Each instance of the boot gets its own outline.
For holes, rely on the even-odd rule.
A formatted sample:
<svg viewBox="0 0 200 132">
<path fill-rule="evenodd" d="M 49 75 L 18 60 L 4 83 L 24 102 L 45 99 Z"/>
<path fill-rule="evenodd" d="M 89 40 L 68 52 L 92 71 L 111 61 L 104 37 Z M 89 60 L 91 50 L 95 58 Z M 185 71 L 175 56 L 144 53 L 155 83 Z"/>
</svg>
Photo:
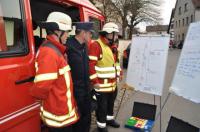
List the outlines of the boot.
<svg viewBox="0 0 200 132">
<path fill-rule="evenodd" d="M 98 126 L 98 132 L 108 132 L 107 127 L 103 128 L 99 128 Z"/>
<path fill-rule="evenodd" d="M 121 125 L 114 120 L 108 120 L 107 122 L 107 126 L 108 125 L 115 128 L 119 128 L 120 126 Z"/>
</svg>

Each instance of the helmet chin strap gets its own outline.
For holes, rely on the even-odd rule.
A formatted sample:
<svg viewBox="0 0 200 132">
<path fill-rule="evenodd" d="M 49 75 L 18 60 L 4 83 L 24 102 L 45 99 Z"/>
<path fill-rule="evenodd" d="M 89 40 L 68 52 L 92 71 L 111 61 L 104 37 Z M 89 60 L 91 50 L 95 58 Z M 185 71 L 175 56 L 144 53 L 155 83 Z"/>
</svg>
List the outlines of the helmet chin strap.
<svg viewBox="0 0 200 132">
<path fill-rule="evenodd" d="M 114 37 L 115 33 L 113 31 L 112 33 L 112 39 L 107 38 L 109 42 L 110 45 L 112 46 L 114 43 Z"/>
<path fill-rule="evenodd" d="M 59 42 L 62 44 L 63 44 L 61 39 L 65 32 L 63 30 L 59 36 L 58 34 L 54 32 L 55 35 L 59 38 Z"/>
<path fill-rule="evenodd" d="M 60 43 L 63 44 L 61 39 L 65 32 L 63 31 L 62 31 L 60 36 L 59 39 Z"/>
</svg>

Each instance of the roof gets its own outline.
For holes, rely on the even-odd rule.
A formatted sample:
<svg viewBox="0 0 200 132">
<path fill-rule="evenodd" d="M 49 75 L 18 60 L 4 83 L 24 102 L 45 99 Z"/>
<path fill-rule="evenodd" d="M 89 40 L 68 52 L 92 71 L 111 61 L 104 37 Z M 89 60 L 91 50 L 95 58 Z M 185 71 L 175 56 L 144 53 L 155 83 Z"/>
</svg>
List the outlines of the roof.
<svg viewBox="0 0 200 132">
<path fill-rule="evenodd" d="M 101 13 L 101 11 L 96 8 L 89 0 L 66 0 L 64 1 L 69 1 L 75 3 L 75 4 L 79 4 L 87 8 L 89 8 L 99 13 Z"/>
<path fill-rule="evenodd" d="M 195 8 L 200 8 L 200 0 L 192 0 L 192 2 Z"/>
<path fill-rule="evenodd" d="M 153 32 L 166 31 L 168 30 L 168 25 L 157 25 L 153 26 L 146 26 L 146 31 L 149 32 Z"/>
</svg>

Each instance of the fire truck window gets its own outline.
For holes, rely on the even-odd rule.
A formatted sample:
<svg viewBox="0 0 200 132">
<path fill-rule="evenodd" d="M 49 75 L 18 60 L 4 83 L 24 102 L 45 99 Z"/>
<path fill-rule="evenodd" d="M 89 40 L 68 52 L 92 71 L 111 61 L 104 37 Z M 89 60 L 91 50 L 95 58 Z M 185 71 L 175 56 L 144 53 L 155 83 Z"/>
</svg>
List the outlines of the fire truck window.
<svg viewBox="0 0 200 132">
<path fill-rule="evenodd" d="M 93 17 L 89 17 L 89 21 L 94 23 L 94 27 L 95 33 L 93 35 L 93 39 L 97 39 L 99 35 L 98 33 L 101 29 L 101 21 L 98 19 Z"/>
<path fill-rule="evenodd" d="M 4 23 L 5 21 L 5 29 L 6 35 L 6 39 L 7 43 L 6 41 L 8 48 L 10 46 L 11 48 L 14 44 L 14 34 L 13 36 L 14 32 L 14 21 L 5 20 Z"/>
<path fill-rule="evenodd" d="M 45 29 L 43 29 L 36 25 L 37 26 L 33 27 L 34 38 L 35 44 L 35 50 L 37 53 L 37 49 L 38 50 L 40 46 L 43 42 L 45 39 L 47 34 Z"/>
<path fill-rule="evenodd" d="M 0 0 L 0 41 L 0 57 L 3 57 L 13 55 L 17 55 L 25 53 L 27 50 L 26 46 L 24 45 L 28 43 L 26 43 L 24 42 L 25 38 L 25 32 L 24 25 L 22 20 L 21 7 L 21 0 Z"/>
</svg>

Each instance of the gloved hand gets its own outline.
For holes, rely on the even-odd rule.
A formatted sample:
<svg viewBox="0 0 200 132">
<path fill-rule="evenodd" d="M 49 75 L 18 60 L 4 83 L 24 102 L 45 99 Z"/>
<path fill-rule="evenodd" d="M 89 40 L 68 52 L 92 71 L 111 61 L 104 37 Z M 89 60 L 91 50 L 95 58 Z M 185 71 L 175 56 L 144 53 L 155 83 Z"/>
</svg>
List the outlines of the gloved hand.
<svg viewBox="0 0 200 132">
<path fill-rule="evenodd" d="M 121 89 L 125 89 L 134 91 L 135 89 L 127 84 L 125 82 L 123 85 L 122 83 Z"/>
<path fill-rule="evenodd" d="M 96 110 L 98 106 L 97 103 L 96 91 L 93 89 L 91 92 L 91 112 Z"/>
<path fill-rule="evenodd" d="M 119 81 L 121 82 L 122 81 L 124 77 L 122 76 L 120 76 Z"/>
</svg>

